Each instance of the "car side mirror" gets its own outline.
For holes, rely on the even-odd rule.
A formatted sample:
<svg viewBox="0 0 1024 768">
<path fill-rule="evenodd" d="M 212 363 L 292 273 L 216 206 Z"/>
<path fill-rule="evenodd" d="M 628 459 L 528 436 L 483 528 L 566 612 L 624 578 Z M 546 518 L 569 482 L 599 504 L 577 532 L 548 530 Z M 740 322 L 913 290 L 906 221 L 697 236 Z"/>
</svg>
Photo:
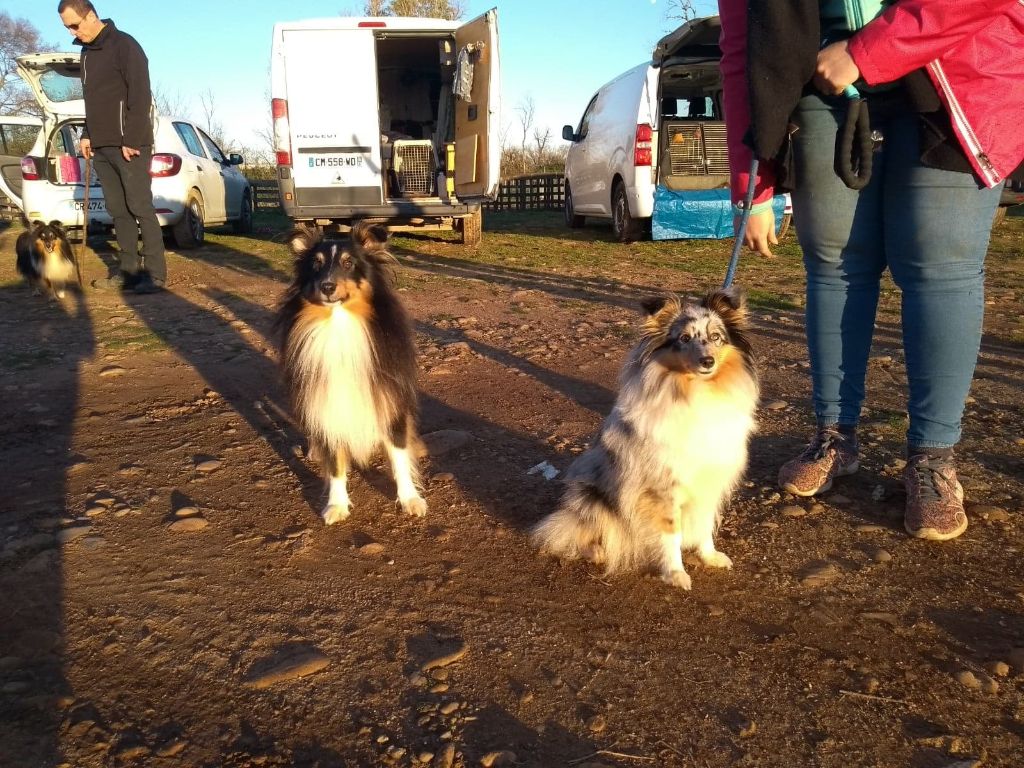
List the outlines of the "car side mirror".
<svg viewBox="0 0 1024 768">
<path fill-rule="evenodd" d="M 564 125 L 562 131 L 562 138 L 567 141 L 574 142 L 578 139 L 577 138 L 573 126 L 569 125 Z"/>
<path fill-rule="evenodd" d="M 231 153 L 228 158 L 228 163 L 235 166 L 244 164 L 244 159 L 242 155 L 237 153 Z"/>
</svg>

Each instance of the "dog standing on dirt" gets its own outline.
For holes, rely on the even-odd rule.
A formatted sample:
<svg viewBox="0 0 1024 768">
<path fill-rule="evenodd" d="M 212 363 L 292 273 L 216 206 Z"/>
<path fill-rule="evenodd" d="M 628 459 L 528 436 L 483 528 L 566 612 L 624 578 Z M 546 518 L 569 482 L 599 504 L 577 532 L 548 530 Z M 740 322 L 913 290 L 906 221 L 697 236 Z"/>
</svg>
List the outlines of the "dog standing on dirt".
<svg viewBox="0 0 1024 768">
<path fill-rule="evenodd" d="M 59 221 L 52 221 L 48 224 L 38 220 L 30 224 L 26 223 L 26 230 L 19 235 L 15 243 L 17 271 L 24 277 L 37 293 L 48 292 L 52 297 L 63 298 L 65 294 L 65 286 L 76 278 L 71 245 Z"/>
<path fill-rule="evenodd" d="M 704 565 L 731 568 L 731 559 L 714 547 L 714 535 L 721 519 L 722 507 L 738 483 L 747 464 L 748 439 L 754 428 L 759 389 L 746 327 L 746 306 L 742 294 L 718 290 L 697 301 L 668 296 L 643 302 L 646 314 L 640 341 L 631 352 L 620 378 L 620 392 L 611 414 L 605 420 L 595 445 L 577 458 L 566 473 L 567 488 L 559 509 L 535 526 L 532 541 L 546 551 L 565 558 L 582 557 L 605 567 L 607 573 L 654 565 L 666 583 L 689 590 L 692 581 L 682 561 L 682 550 L 695 549 Z"/>
<path fill-rule="evenodd" d="M 319 231 L 299 226 L 289 237 L 295 257 L 294 279 L 281 301 L 275 323 L 281 339 L 281 364 L 295 415 L 323 467 L 328 483 L 328 499 L 321 516 L 328 525 L 339 522 L 351 514 L 346 478 L 350 464 L 365 465 L 382 445 L 387 450 L 397 487 L 398 502 L 409 515 L 424 516 L 428 506 L 419 493 L 418 451 L 421 445 L 415 426 L 417 406 L 415 345 L 410 321 L 392 285 L 390 266 L 396 259 L 386 250 L 387 228 L 360 223 L 355 224 L 347 241 L 325 241 Z"/>
</svg>

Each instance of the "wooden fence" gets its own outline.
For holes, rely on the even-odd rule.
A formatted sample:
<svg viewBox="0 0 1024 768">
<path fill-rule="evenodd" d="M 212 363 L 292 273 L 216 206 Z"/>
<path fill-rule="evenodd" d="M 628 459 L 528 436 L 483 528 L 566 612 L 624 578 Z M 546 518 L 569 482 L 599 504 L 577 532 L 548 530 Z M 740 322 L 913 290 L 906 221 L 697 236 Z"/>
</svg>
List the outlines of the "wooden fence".
<svg viewBox="0 0 1024 768">
<path fill-rule="evenodd" d="M 493 201 L 484 204 L 484 208 L 489 211 L 528 210 L 561 210 L 564 204 L 564 178 L 562 174 L 552 173 L 509 178 L 500 182 L 498 197 Z M 251 180 L 254 197 L 254 206 L 256 210 L 273 210 L 281 207 L 277 180 Z"/>
</svg>

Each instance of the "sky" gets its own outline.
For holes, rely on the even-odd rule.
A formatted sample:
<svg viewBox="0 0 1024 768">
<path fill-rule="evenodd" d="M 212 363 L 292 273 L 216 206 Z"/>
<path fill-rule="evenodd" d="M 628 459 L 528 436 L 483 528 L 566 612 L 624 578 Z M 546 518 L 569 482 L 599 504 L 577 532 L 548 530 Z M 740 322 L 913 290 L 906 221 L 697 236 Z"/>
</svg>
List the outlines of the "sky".
<svg viewBox="0 0 1024 768">
<path fill-rule="evenodd" d="M 358 14 L 363 4 L 357 0 L 241 0 L 178 0 L 172 4 L 147 0 L 92 0 L 102 18 L 112 18 L 118 28 L 136 37 L 148 55 L 153 86 L 170 102 L 179 106 L 179 115 L 203 122 L 203 95 L 213 96 L 214 116 L 229 144 L 260 147 L 269 126 L 269 63 L 272 28 L 275 22 Z M 667 18 L 670 0 L 464 0 L 467 21 L 497 6 L 501 57 L 502 123 L 507 143 L 518 146 L 522 138 L 519 107 L 533 99 L 535 128 L 549 128 L 556 147 L 561 141 L 561 125 L 577 123 L 584 107 L 598 87 L 624 71 L 647 60 L 656 41 L 679 24 Z M 32 22 L 45 40 L 61 50 L 78 50 L 56 13 L 57 0 L 0 0 L 0 10 Z M 717 13 L 715 0 L 695 0 L 698 15 Z"/>
</svg>

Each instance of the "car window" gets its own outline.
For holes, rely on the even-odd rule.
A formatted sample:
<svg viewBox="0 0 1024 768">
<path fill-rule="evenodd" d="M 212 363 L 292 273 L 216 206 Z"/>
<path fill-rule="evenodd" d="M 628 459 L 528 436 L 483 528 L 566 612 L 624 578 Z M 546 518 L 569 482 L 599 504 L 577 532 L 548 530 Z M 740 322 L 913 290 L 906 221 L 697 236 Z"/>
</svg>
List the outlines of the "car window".
<svg viewBox="0 0 1024 768">
<path fill-rule="evenodd" d="M 78 74 L 71 75 L 52 70 L 48 70 L 39 77 L 39 86 L 48 100 L 52 102 L 65 102 L 83 99 L 82 82 Z"/>
<path fill-rule="evenodd" d="M 15 156 L 23 156 L 29 154 L 39 132 L 40 128 L 34 125 L 12 124 L 0 124 L 0 154 Z"/>
<path fill-rule="evenodd" d="M 200 140 L 193 126 L 186 123 L 178 122 L 173 122 L 174 128 L 190 153 L 198 157 L 205 157 Z"/>
<path fill-rule="evenodd" d="M 581 119 L 579 126 L 576 132 L 579 139 L 584 138 L 587 134 L 589 127 L 589 122 L 595 105 L 599 95 L 595 95 L 588 104 Z"/>
<path fill-rule="evenodd" d="M 200 136 L 209 153 L 210 157 L 221 164 L 227 164 L 228 162 L 226 157 L 214 141 L 206 133 L 199 129 Z"/>
</svg>

